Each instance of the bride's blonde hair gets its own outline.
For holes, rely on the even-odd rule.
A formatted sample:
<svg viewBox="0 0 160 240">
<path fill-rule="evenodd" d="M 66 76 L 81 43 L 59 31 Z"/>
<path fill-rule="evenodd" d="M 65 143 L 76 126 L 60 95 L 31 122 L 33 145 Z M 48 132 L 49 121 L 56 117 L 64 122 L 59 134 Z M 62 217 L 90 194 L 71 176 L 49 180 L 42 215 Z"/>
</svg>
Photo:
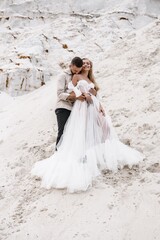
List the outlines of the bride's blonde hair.
<svg viewBox="0 0 160 240">
<path fill-rule="evenodd" d="M 91 61 L 87 58 L 82 58 L 82 60 L 89 60 L 91 67 L 88 73 L 88 78 L 89 78 L 91 82 L 93 82 L 95 86 L 95 90 L 98 91 L 99 89 L 99 87 L 96 81 L 95 80 L 93 73 L 93 65 L 92 61 Z"/>
</svg>

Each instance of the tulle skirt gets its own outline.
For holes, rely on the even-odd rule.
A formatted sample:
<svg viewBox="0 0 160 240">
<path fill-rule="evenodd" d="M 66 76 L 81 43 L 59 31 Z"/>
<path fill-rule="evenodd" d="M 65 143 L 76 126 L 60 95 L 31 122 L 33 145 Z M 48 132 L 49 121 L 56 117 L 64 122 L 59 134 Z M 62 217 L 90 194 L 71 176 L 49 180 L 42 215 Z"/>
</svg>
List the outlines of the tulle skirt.
<svg viewBox="0 0 160 240">
<path fill-rule="evenodd" d="M 143 154 L 119 141 L 116 133 L 113 127 L 109 116 L 103 116 L 99 111 L 99 102 L 96 97 L 92 96 L 93 103 L 91 104 L 77 100 L 74 105 L 69 118 L 65 126 L 64 132 L 57 150 L 52 156 L 36 163 L 31 171 L 32 175 L 40 177 L 42 180 L 42 187 L 49 189 L 52 187 L 54 188 L 61 189 L 66 188 L 68 192 L 86 191 L 92 184 L 94 179 L 101 174 L 101 170 L 106 169 L 116 172 L 120 167 L 120 169 L 127 165 L 131 167 L 144 159 Z"/>
</svg>

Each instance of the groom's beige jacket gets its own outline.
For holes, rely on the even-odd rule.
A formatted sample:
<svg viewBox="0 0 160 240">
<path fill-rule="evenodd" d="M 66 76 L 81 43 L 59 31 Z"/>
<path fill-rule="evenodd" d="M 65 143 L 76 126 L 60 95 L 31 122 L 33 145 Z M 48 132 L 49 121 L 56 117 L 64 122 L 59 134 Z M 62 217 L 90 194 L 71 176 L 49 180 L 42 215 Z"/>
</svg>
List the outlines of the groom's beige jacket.
<svg viewBox="0 0 160 240">
<path fill-rule="evenodd" d="M 62 108 L 70 110 L 72 109 L 73 103 L 71 103 L 71 102 L 67 100 L 67 98 L 70 94 L 69 93 L 68 84 L 72 79 L 73 74 L 72 73 L 70 70 L 71 69 L 68 69 L 64 71 L 64 73 L 59 76 L 57 84 L 57 100 L 56 109 L 58 108 Z"/>
</svg>

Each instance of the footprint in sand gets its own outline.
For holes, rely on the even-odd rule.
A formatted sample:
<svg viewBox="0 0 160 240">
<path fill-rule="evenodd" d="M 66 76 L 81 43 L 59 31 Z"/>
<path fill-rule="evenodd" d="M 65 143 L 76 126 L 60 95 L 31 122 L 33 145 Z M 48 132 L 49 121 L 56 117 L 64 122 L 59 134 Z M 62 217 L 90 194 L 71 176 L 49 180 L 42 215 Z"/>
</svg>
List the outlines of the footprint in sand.
<svg viewBox="0 0 160 240">
<path fill-rule="evenodd" d="M 152 173 L 160 173 L 160 164 L 159 163 L 155 163 L 151 165 L 149 165 L 151 166 L 147 168 L 147 172 L 148 171 Z"/>
</svg>

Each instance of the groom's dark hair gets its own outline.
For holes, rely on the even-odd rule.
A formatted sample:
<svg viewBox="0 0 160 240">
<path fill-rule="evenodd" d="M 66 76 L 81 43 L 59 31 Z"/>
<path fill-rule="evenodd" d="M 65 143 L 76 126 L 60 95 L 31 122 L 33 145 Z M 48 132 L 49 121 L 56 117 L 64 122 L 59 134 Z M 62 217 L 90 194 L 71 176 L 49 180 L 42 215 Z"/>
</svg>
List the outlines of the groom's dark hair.
<svg viewBox="0 0 160 240">
<path fill-rule="evenodd" d="M 82 67 L 83 63 L 82 59 L 79 57 L 74 57 L 71 62 L 72 65 L 74 65 L 79 68 Z"/>
</svg>

